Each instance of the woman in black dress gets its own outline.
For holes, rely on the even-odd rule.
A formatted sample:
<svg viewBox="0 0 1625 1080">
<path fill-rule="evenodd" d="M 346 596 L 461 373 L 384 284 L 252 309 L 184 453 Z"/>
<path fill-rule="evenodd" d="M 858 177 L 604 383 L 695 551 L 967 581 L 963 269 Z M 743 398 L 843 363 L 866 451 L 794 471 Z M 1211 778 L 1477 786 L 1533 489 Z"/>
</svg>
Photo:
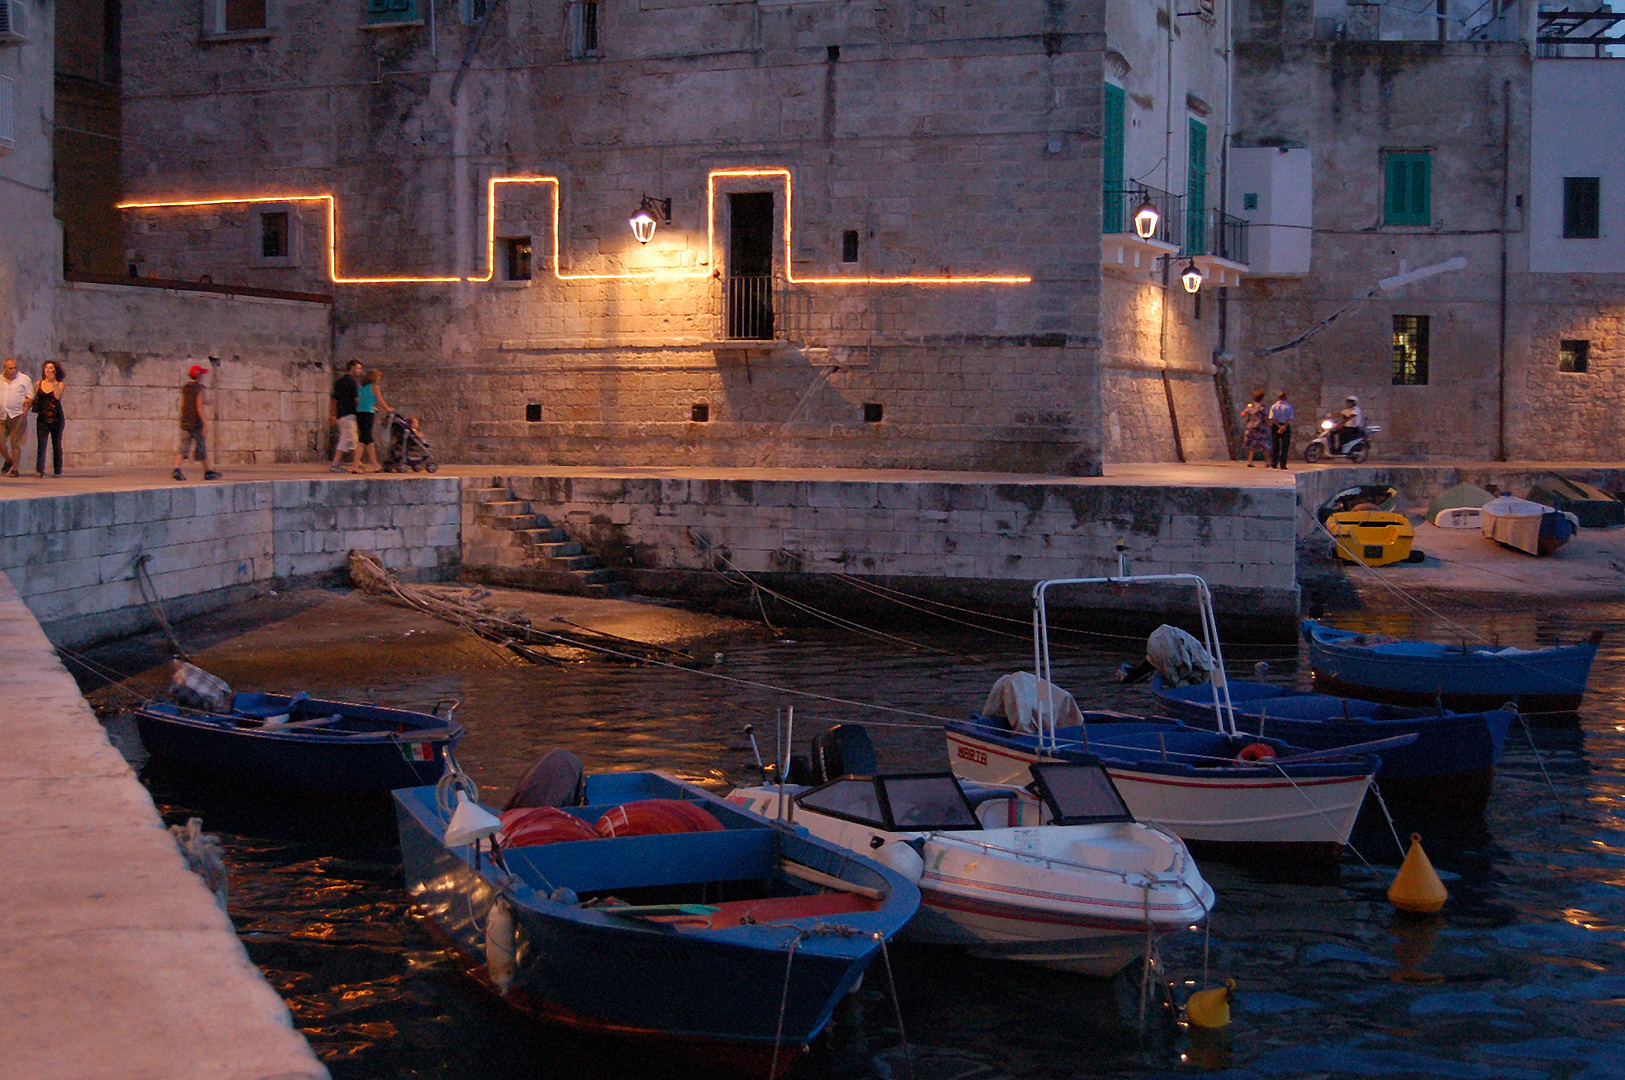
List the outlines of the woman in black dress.
<svg viewBox="0 0 1625 1080">
<path fill-rule="evenodd" d="M 62 453 L 61 440 L 65 419 L 61 403 L 64 375 L 60 365 L 53 361 L 47 361 L 43 366 L 40 378 L 36 383 L 33 410 L 36 414 L 36 436 L 37 440 L 36 473 L 39 478 L 44 478 L 45 449 L 48 436 L 52 442 L 54 475 L 60 476 L 62 469 Z"/>
</svg>

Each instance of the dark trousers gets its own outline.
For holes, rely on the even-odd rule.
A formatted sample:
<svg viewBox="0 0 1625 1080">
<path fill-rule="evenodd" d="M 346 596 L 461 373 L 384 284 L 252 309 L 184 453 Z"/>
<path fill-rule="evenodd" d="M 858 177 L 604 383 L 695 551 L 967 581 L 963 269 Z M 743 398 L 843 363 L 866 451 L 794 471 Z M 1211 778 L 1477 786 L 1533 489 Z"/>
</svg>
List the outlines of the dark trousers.
<svg viewBox="0 0 1625 1080">
<path fill-rule="evenodd" d="M 1273 425 L 1271 432 L 1271 467 L 1286 468 L 1291 442 L 1291 425 Z"/>
<path fill-rule="evenodd" d="M 61 437 L 66 421 L 60 417 L 52 423 L 48 424 L 43 417 L 38 417 L 36 427 L 37 448 L 36 461 L 36 472 L 43 475 L 45 462 L 46 440 L 50 437 L 53 454 L 53 470 L 55 475 L 60 475 L 62 470 L 62 458 Z"/>
</svg>

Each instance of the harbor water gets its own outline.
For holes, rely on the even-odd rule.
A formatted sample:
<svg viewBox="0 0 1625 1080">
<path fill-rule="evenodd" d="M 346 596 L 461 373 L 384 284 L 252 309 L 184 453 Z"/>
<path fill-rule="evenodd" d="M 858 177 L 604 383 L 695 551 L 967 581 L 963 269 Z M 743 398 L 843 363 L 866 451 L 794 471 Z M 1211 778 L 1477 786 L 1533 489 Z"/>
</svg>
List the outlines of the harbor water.
<svg viewBox="0 0 1625 1080">
<path fill-rule="evenodd" d="M 1164 941 L 1149 979 L 1141 965 L 1105 981 L 899 945 L 891 952 L 908 1060 L 882 970 L 874 969 L 797 1073 L 809 1077 L 969 1080 L 1003 1077 L 1399 1077 L 1596 1079 L 1625 1076 L 1625 663 L 1625 607 L 1593 604 L 1521 609 L 1460 603 L 1441 610 L 1343 612 L 1336 624 L 1440 641 L 1473 635 L 1526 647 L 1607 629 L 1578 729 L 1514 726 L 1483 822 L 1465 822 L 1396 807 L 1395 827 L 1369 804 L 1351 850 L 1336 868 L 1201 861 L 1219 899 L 1208 929 Z M 868 724 L 884 768 L 946 769 L 940 721 L 977 711 L 998 675 L 1032 666 L 1029 627 L 965 613 L 937 628 L 744 631 L 703 641 L 696 662 L 669 665 L 602 658 L 550 667 L 523 663 L 448 626 L 350 594 L 314 592 L 266 600 L 179 629 L 198 662 L 242 689 L 290 690 L 424 708 L 445 697 L 461 699 L 462 764 L 494 801 L 549 747 L 568 746 L 593 770 L 661 768 L 722 790 L 757 777 L 743 726 L 751 724 L 770 753 L 778 715 L 795 706 L 796 745 L 837 721 Z M 680 1076 L 656 1054 L 538 1027 L 464 978 L 409 913 L 390 810 L 230 791 L 149 769 L 144 776 L 168 822 L 198 816 L 222 841 L 231 875 L 230 913 L 246 947 L 335 1077 L 483 1080 Z M 1113 682 L 1116 666 L 1143 653 L 1143 639 L 1114 636 L 1110 624 L 1082 624 L 1055 636 L 1057 678 L 1087 707 L 1148 711 L 1149 691 Z M 77 658 L 90 699 L 107 710 L 163 681 L 160 639 L 142 637 Z M 1384 894 L 1400 860 L 1393 833 L 1420 833 L 1452 896 L 1440 917 L 1396 915 Z M 1165 1002 L 1228 978 L 1238 983 L 1231 1026 L 1215 1033 L 1185 1029 Z M 1247 678 L 1262 659 L 1273 681 L 1307 683 L 1306 668 L 1292 646 L 1226 642 L 1231 674 Z M 651 993 L 710 994 L 704 978 Z M 90 671 L 118 673 L 111 686 Z"/>
</svg>

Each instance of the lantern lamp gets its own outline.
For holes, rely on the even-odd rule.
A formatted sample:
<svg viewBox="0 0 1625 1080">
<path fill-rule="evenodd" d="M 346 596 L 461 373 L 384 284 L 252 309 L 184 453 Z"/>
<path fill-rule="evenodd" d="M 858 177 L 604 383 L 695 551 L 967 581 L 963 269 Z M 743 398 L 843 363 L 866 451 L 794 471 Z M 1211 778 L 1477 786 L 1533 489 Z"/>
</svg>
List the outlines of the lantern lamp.
<svg viewBox="0 0 1625 1080">
<path fill-rule="evenodd" d="M 1160 212 L 1147 193 L 1142 199 L 1135 211 L 1133 219 L 1136 234 L 1142 239 L 1150 239 L 1156 234 L 1160 221 Z"/>
<path fill-rule="evenodd" d="M 671 224 L 671 205 L 672 201 L 669 197 L 663 200 L 651 198 L 645 194 L 642 198 L 638 209 L 628 221 L 639 244 L 646 244 L 652 239 L 657 227 L 657 223 Z"/>
</svg>

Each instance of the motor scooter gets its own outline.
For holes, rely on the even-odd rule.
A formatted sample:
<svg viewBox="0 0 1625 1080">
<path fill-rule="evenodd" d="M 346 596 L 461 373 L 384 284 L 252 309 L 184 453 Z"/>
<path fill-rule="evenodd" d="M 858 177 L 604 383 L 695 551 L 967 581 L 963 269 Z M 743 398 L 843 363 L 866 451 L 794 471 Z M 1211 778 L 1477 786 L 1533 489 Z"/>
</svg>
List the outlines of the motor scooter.
<svg viewBox="0 0 1625 1080">
<path fill-rule="evenodd" d="M 1343 457 L 1356 465 L 1366 462 L 1370 452 L 1371 436 L 1383 430 L 1379 425 L 1366 425 L 1357 436 L 1345 440 L 1337 451 L 1332 449 L 1331 434 L 1338 426 L 1335 416 L 1321 421 L 1319 435 L 1305 447 L 1303 454 L 1305 462 L 1314 464 L 1328 457 Z"/>
</svg>

